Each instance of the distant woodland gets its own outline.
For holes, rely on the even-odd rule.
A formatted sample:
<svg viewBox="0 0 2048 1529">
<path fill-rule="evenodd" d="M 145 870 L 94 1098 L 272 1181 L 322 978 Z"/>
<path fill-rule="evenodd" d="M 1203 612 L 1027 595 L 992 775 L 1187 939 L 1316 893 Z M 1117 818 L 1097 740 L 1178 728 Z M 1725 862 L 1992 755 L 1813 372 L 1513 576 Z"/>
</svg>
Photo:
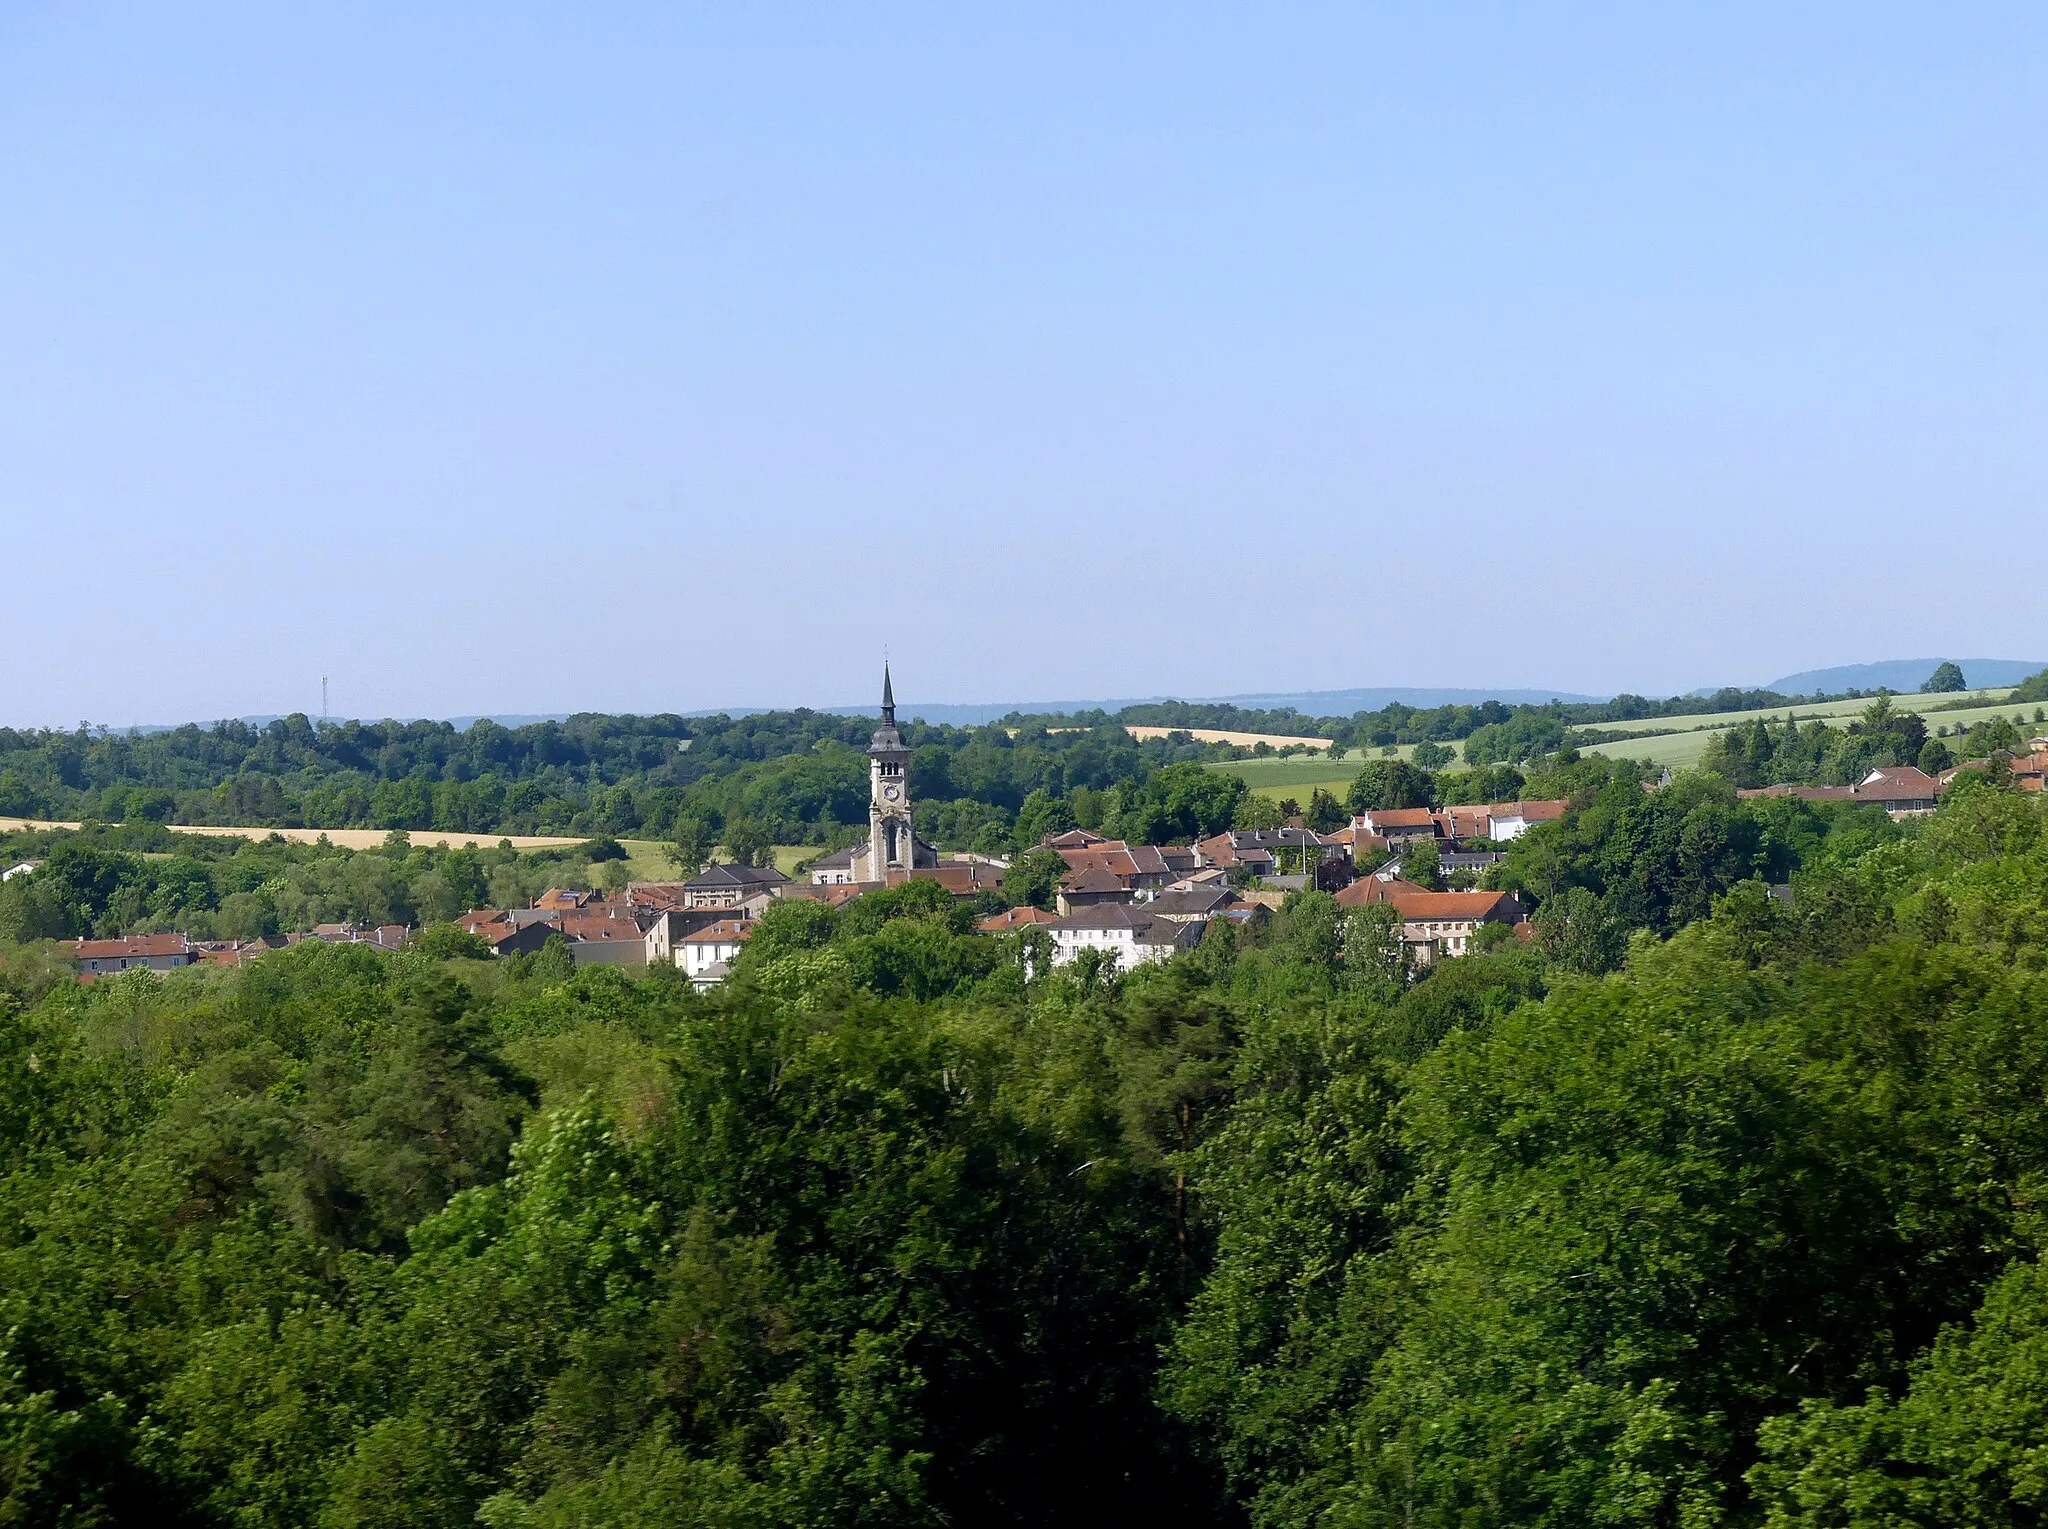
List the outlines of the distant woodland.
<svg viewBox="0 0 2048 1529">
<path fill-rule="evenodd" d="M 716 836 L 737 817 L 774 843 L 836 845 L 866 824 L 866 742 L 872 719 L 801 710 L 734 717 L 584 715 L 509 729 L 484 719 L 459 732 L 445 722 L 317 723 L 299 714 L 256 727 L 239 721 L 145 732 L 0 730 L 0 815 L 78 821 L 671 838 L 687 823 Z M 1779 707 L 1795 698 L 1730 688 L 1715 695 L 1654 701 L 1626 694 L 1606 703 L 1405 707 L 1327 719 L 1216 704 L 1156 703 L 1070 717 L 1013 717 L 980 729 L 906 724 L 921 831 L 961 848 L 1036 840 L 1028 830 L 1054 799 L 1077 821 L 1092 827 L 1122 810 L 1106 793 L 1134 790 L 1168 764 L 1210 762 L 1248 752 L 1183 737 L 1133 741 L 1123 724 L 1212 728 L 1331 740 L 1336 752 L 1362 758 L 1388 747 L 1419 744 L 1424 765 L 1522 765 L 1563 754 L 1578 742 L 1630 736 L 1625 725 L 1678 715 Z M 1765 743 L 1745 734 L 1741 764 L 1728 754 L 1716 763 L 1749 781 L 1838 772 L 1850 754 L 1804 725 L 1806 741 Z M 1884 744 L 1886 762 L 1916 762 L 1924 741 Z M 2048 674 L 2013 695 L 2048 700 Z"/>
</svg>

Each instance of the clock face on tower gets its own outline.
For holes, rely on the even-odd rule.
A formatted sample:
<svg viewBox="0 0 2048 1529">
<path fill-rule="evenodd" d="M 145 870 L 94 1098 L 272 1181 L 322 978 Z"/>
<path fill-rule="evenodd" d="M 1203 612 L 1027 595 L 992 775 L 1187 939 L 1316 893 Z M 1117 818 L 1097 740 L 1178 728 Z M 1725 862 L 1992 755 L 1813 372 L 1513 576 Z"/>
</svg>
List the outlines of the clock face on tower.
<svg viewBox="0 0 2048 1529">
<path fill-rule="evenodd" d="M 887 800 L 893 802 L 898 800 L 900 796 L 899 788 L 892 784 L 884 787 L 883 794 Z"/>
</svg>

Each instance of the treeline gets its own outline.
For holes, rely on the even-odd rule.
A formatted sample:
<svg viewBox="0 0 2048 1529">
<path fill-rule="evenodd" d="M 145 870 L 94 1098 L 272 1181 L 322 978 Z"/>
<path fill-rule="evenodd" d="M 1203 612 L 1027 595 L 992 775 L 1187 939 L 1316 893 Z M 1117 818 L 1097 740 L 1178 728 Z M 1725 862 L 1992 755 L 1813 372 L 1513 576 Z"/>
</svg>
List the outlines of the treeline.
<svg viewBox="0 0 2048 1529">
<path fill-rule="evenodd" d="M 2025 712 L 1990 717 L 1954 734 L 1944 725 L 1931 733 L 1923 716 L 1894 708 L 1888 697 L 1878 697 L 1858 718 L 1840 727 L 1821 719 L 1759 718 L 1715 734 L 1702 757 L 1702 767 L 1746 788 L 1785 783 L 1848 785 L 1862 778 L 1872 767 L 1911 765 L 1934 774 L 1964 760 L 1989 758 L 1997 751 L 2024 751 L 2027 738 Z M 2032 722 L 2037 728 L 2044 720 L 2038 707 Z"/>
<path fill-rule="evenodd" d="M 873 721 L 800 711 L 731 718 L 581 716 L 512 729 L 482 720 L 461 733 L 443 723 L 313 724 L 299 715 L 254 728 L 238 722 L 141 734 L 0 731 L 0 815 L 83 821 L 671 837 L 684 819 L 708 825 L 715 838 L 735 815 L 765 826 L 779 842 L 824 844 L 867 817 L 866 744 Z M 914 751 L 912 794 L 925 804 L 976 803 L 1012 822 L 1034 790 L 1060 797 L 1132 784 L 1176 760 L 1209 759 L 1216 751 L 1200 745 L 1134 740 L 1116 726 L 1086 732 L 911 726 L 903 731 Z"/>
<path fill-rule="evenodd" d="M 765 826 L 782 842 L 832 844 L 866 819 L 865 746 L 873 721 L 801 709 L 736 717 L 586 715 L 510 728 L 482 719 L 461 731 L 443 722 L 314 722 L 299 714 L 256 726 L 236 721 L 142 733 L 0 729 L 0 815 L 79 821 L 667 837 L 685 820 L 709 825 L 714 834 L 734 815 Z M 1727 688 L 1710 698 L 1619 696 L 1608 702 L 1511 706 L 1497 701 L 1422 709 L 1399 704 L 1344 719 L 1178 701 L 1068 717 L 1012 717 L 985 729 L 906 723 L 904 735 L 915 751 L 913 798 L 951 815 L 933 827 L 963 846 L 1002 837 L 1034 792 L 1074 799 L 1077 815 L 1093 811 L 1079 794 L 1135 784 L 1166 764 L 1233 757 L 1243 751 L 1181 739 L 1136 743 L 1122 724 L 1221 728 L 1331 739 L 1339 751 L 1413 744 L 1431 751 L 1425 763 L 1445 763 L 1454 744 L 1473 765 L 1522 762 L 1561 749 L 1569 729 L 1679 714 L 1781 706 L 1796 698 Z"/>
<path fill-rule="evenodd" d="M 608 853 L 602 845 L 519 853 L 508 847 L 446 849 L 438 845 L 413 846 L 396 830 L 379 849 L 354 851 L 330 845 L 177 834 L 155 824 L 137 827 L 0 836 L 0 858 L 41 864 L 0 884 L 0 942 L 179 931 L 198 939 L 245 940 L 333 923 L 422 925 L 448 921 L 478 907 L 524 907 L 550 885 L 590 886 L 593 854 Z"/>
<path fill-rule="evenodd" d="M 1567 727 L 1647 720 L 1665 717 L 1759 709 L 1847 698 L 1843 696 L 1792 697 L 1771 691 L 1724 687 L 1708 696 L 1686 695 L 1657 700 L 1627 693 L 1599 702 L 1504 703 L 1499 701 L 1420 708 L 1396 701 L 1377 711 L 1341 716 L 1312 717 L 1294 708 L 1246 708 L 1225 703 L 1151 702 L 1126 706 L 1114 714 L 1094 711 L 1072 720 L 1097 724 L 1111 722 L 1182 728 L 1200 728 L 1328 738 L 1341 747 L 1457 743 L 1488 727 L 1553 725 L 1559 739 Z M 1057 725 L 1066 719 L 1016 714 L 1004 722 Z M 1476 764 L 1531 756 L 1496 754 L 1473 760 Z"/>
<path fill-rule="evenodd" d="M 723 989 L 697 995 L 671 971 L 574 970 L 558 951 L 507 964 L 300 946 L 244 968 L 71 985 L 22 954 L 0 958 L 0 1499 L 15 1522 L 269 1526 L 1052 1525 L 1118 1521 L 1295 1527 L 2018 1525 L 2036 1522 L 2034 1462 L 2048 1425 L 2048 1306 L 2037 1201 L 2048 1163 L 2048 856 L 2039 802 L 1979 781 L 1917 824 L 1795 802 L 1737 803 L 1725 779 L 1689 775 L 1656 794 L 1598 761 L 1576 762 L 1568 818 L 1517 841 L 1515 865 L 1547 910 L 1581 892 L 1635 911 L 1614 974 L 1594 979 L 1568 921 L 1417 977 L 1403 973 L 1384 913 L 1299 895 L 1268 926 L 1131 974 L 1095 957 L 1050 971 L 1025 939 L 980 937 L 932 886 L 774 909 Z"/>
</svg>

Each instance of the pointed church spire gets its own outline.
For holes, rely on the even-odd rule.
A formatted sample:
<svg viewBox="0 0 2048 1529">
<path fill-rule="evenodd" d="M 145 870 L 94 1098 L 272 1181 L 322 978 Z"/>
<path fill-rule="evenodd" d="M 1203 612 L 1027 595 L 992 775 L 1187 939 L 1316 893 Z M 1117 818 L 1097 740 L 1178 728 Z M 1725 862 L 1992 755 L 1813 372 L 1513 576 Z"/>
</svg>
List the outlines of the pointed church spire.
<svg viewBox="0 0 2048 1529">
<path fill-rule="evenodd" d="M 885 659 L 885 671 L 881 710 L 883 727 L 895 727 L 893 691 L 889 666 Z"/>
</svg>

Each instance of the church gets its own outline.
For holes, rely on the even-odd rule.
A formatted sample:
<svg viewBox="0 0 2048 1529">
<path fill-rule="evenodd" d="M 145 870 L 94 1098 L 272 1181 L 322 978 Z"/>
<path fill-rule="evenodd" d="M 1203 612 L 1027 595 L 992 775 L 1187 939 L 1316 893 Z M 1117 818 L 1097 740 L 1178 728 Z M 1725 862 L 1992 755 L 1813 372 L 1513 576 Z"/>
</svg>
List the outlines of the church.
<svg viewBox="0 0 2048 1529">
<path fill-rule="evenodd" d="M 940 859 L 936 850 L 916 837 L 913 824 L 909 777 L 910 752 L 897 729 L 891 675 L 885 663 L 880 722 L 868 746 L 870 786 L 869 831 L 866 843 L 855 845 L 813 862 L 810 879 L 814 885 L 899 884 L 914 870 L 937 868 Z"/>
</svg>

